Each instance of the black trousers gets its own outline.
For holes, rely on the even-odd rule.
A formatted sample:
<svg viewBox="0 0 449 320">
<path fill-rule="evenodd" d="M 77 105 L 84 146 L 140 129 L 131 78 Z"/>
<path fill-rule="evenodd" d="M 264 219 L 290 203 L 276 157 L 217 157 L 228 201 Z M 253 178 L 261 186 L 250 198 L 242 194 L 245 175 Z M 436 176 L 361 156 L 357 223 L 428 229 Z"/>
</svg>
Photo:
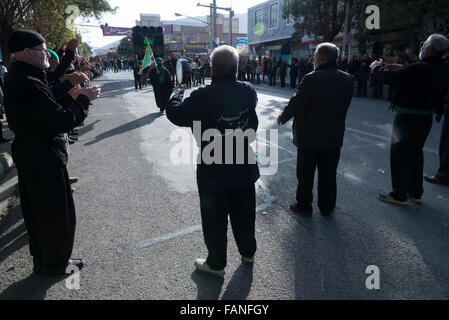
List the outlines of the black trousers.
<svg viewBox="0 0 449 320">
<path fill-rule="evenodd" d="M 374 99 L 383 99 L 383 92 L 384 86 L 382 82 L 376 82 L 374 85 L 373 89 Z"/>
<path fill-rule="evenodd" d="M 142 89 L 141 76 L 140 74 L 134 74 L 135 85 L 135 89 Z"/>
<path fill-rule="evenodd" d="M 255 185 L 245 188 L 238 188 L 213 192 L 210 191 L 206 188 L 199 187 L 200 205 L 201 212 L 203 233 L 206 246 L 208 250 L 207 264 L 213 269 L 220 270 L 226 266 L 227 260 L 227 238 L 228 216 L 229 216 L 235 240 L 240 254 L 246 257 L 253 257 L 257 248 L 255 236 L 255 220 L 256 214 Z"/>
<path fill-rule="evenodd" d="M 357 83 L 357 97 L 367 97 L 367 89 L 368 75 L 364 73 L 360 75 L 358 80 Z"/>
<path fill-rule="evenodd" d="M 285 75 L 280 75 L 280 79 L 281 85 L 280 85 L 283 89 L 285 86 Z"/>
<path fill-rule="evenodd" d="M 75 208 L 69 178 L 66 167 L 61 164 L 51 164 L 37 168 L 18 168 L 18 175 L 21 206 L 24 220 L 29 236 L 29 245 L 30 253 L 33 257 L 34 263 L 46 266 L 50 268 L 56 268 L 65 267 L 71 256 L 74 241 L 76 221 Z"/>
<path fill-rule="evenodd" d="M 296 87 L 297 76 L 294 74 L 292 75 L 291 75 L 290 79 L 290 83 L 291 89 L 295 89 Z"/>
<path fill-rule="evenodd" d="M 432 127 L 433 119 L 432 115 L 396 114 L 393 127 L 393 131 L 390 155 L 390 164 L 393 192 L 393 196 L 397 199 L 403 201 L 407 200 L 407 194 L 415 198 L 421 198 L 423 193 L 423 171 L 424 159 L 423 148 Z"/>
<path fill-rule="evenodd" d="M 314 178 L 316 168 L 318 168 L 318 206 L 321 212 L 326 213 L 332 212 L 335 208 L 336 204 L 337 188 L 336 176 L 341 150 L 339 149 L 318 150 L 310 149 L 298 149 L 297 170 L 298 185 L 296 198 L 299 208 L 305 211 L 312 211 L 313 193 Z"/>
<path fill-rule="evenodd" d="M 437 176 L 443 180 L 449 182 L 449 110 L 444 119 L 442 125 L 442 130 L 439 149 L 440 163 L 440 167 Z"/>
<path fill-rule="evenodd" d="M 276 74 L 270 74 L 270 86 L 276 86 Z"/>
</svg>

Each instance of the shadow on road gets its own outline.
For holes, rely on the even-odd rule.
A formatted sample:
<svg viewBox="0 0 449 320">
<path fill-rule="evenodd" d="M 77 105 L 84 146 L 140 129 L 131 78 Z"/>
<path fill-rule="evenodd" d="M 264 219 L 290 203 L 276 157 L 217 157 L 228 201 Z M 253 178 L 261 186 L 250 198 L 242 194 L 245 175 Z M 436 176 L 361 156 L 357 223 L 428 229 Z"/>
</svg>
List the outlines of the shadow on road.
<svg viewBox="0 0 449 320">
<path fill-rule="evenodd" d="M 3 218 L 2 223 L 0 227 L 0 263 L 4 261 L 15 252 L 19 250 L 28 244 L 28 236 L 26 230 L 25 224 L 23 222 L 17 223 L 22 219 L 21 206 L 17 206 L 10 210 L 6 217 Z M 17 224 L 17 226 L 8 232 L 9 229 Z"/>
<path fill-rule="evenodd" d="M 253 265 L 241 264 L 237 270 L 236 270 L 223 295 L 222 300 L 246 300 L 251 290 L 253 279 Z"/>
<path fill-rule="evenodd" d="M 82 127 L 78 129 L 78 132 L 80 136 L 87 133 L 88 132 L 92 131 L 94 129 L 94 125 L 101 121 L 102 120 L 97 119 L 96 121 L 88 125 Z"/>
<path fill-rule="evenodd" d="M 218 277 L 211 275 L 201 273 L 195 270 L 192 274 L 191 278 L 197 286 L 197 300 L 218 300 L 221 292 L 224 281 L 223 277 Z"/>
<path fill-rule="evenodd" d="M 58 282 L 66 278 L 66 276 L 48 277 L 39 276 L 35 275 L 31 275 L 26 278 L 19 281 L 11 285 L 3 291 L 0 295 L 0 300 L 42 300 L 46 297 L 48 289 Z"/>
<path fill-rule="evenodd" d="M 88 146 L 99 142 L 107 138 L 122 134 L 127 132 L 150 124 L 158 118 L 162 116 L 163 114 L 159 112 L 154 113 L 150 114 L 138 119 L 132 121 L 123 125 L 108 131 L 96 136 L 94 140 L 83 145 Z"/>
</svg>

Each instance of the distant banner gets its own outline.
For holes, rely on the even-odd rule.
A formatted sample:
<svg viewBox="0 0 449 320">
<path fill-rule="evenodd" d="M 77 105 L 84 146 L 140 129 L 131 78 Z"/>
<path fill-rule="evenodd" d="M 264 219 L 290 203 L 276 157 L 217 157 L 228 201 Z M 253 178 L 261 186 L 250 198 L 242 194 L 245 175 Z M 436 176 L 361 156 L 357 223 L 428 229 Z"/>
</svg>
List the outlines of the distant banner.
<svg viewBox="0 0 449 320">
<path fill-rule="evenodd" d="M 173 25 L 164 25 L 162 26 L 163 30 L 163 34 L 166 35 L 173 35 Z"/>
<path fill-rule="evenodd" d="M 103 36 L 129 36 L 132 34 L 132 30 L 131 28 L 109 27 L 111 26 L 101 26 L 101 27 L 103 31 Z"/>
<path fill-rule="evenodd" d="M 237 50 L 240 55 L 249 55 L 248 38 L 246 37 L 238 37 L 236 43 Z"/>
<path fill-rule="evenodd" d="M 185 50 L 190 51 L 207 51 L 209 49 L 210 45 L 208 44 L 185 44 Z"/>
</svg>

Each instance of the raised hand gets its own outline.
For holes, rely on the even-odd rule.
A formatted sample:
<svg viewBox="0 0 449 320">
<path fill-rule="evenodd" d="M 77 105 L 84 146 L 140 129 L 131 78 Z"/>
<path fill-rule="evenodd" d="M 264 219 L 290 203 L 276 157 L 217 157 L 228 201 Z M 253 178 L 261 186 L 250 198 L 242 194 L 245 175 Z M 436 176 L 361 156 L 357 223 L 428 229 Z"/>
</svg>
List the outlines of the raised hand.
<svg viewBox="0 0 449 320">
<path fill-rule="evenodd" d="M 81 88 L 76 87 L 69 90 L 68 94 L 69 93 L 73 99 L 74 100 L 76 100 L 78 98 L 81 93 L 83 89 Z"/>
<path fill-rule="evenodd" d="M 90 100 L 88 101 L 92 101 L 98 98 L 100 94 L 101 90 L 102 89 L 98 86 L 94 86 L 90 87 L 81 89 L 83 90 L 79 93 L 84 95 Z"/>
<path fill-rule="evenodd" d="M 74 52 L 75 52 L 75 51 L 79 44 L 79 40 L 75 38 L 73 39 L 72 39 L 68 42 L 67 47 L 69 49 Z"/>
<path fill-rule="evenodd" d="M 89 78 L 83 73 L 79 71 L 76 71 L 71 74 L 67 74 L 62 77 L 61 78 L 62 81 L 67 80 L 74 86 L 75 86 L 78 84 L 87 83 L 89 82 Z"/>
</svg>

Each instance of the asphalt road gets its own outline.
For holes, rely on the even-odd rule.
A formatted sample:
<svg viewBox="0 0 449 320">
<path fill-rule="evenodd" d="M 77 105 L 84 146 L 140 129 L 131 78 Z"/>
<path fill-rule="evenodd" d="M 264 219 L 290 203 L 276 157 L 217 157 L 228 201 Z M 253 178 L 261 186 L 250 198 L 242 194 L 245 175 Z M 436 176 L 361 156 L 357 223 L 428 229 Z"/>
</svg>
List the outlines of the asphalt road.
<svg viewBox="0 0 449 320">
<path fill-rule="evenodd" d="M 254 267 L 242 266 L 230 229 L 228 237 L 228 262 L 224 281 L 195 272 L 194 259 L 207 255 L 200 226 L 199 202 L 193 164 L 174 165 L 169 156 L 178 141 L 171 141 L 171 135 L 179 132 L 156 107 L 151 86 L 137 92 L 134 88 L 131 73 L 117 73 L 108 73 L 97 82 L 102 88 L 102 96 L 93 105 L 84 127 L 80 129 L 80 140 L 70 148 L 69 174 L 80 177 L 74 195 L 77 211 L 77 230 L 73 257 L 82 257 L 88 264 L 80 273 L 80 290 L 67 290 L 64 279 L 44 279 L 31 275 L 31 258 L 28 252 L 27 238 L 19 207 L 14 208 L 0 226 L 0 299 L 19 298 L 54 299 L 367 299 L 449 299 L 449 188 L 425 183 L 424 204 L 399 207 L 383 203 L 376 199 L 377 192 L 390 192 L 389 145 L 393 115 L 388 109 L 388 102 L 354 98 L 348 115 L 345 142 L 338 171 L 338 202 L 335 214 L 328 218 L 320 217 L 317 206 L 313 218 L 298 217 L 287 208 L 296 196 L 296 150 L 292 143 L 291 122 L 280 128 L 277 141 L 270 136 L 258 140 L 257 147 L 270 146 L 270 151 L 279 153 L 265 170 L 274 170 L 276 174 L 263 176 L 257 184 L 257 233 L 258 248 Z M 292 94 L 292 90 L 259 85 L 258 89 L 260 129 L 277 129 L 276 119 Z M 435 124 L 426 145 L 425 154 L 425 174 L 433 174 L 438 166 L 439 124 Z M 369 275 L 365 272 L 368 265 L 379 266 L 380 290 L 368 290 L 365 283 Z"/>
</svg>

